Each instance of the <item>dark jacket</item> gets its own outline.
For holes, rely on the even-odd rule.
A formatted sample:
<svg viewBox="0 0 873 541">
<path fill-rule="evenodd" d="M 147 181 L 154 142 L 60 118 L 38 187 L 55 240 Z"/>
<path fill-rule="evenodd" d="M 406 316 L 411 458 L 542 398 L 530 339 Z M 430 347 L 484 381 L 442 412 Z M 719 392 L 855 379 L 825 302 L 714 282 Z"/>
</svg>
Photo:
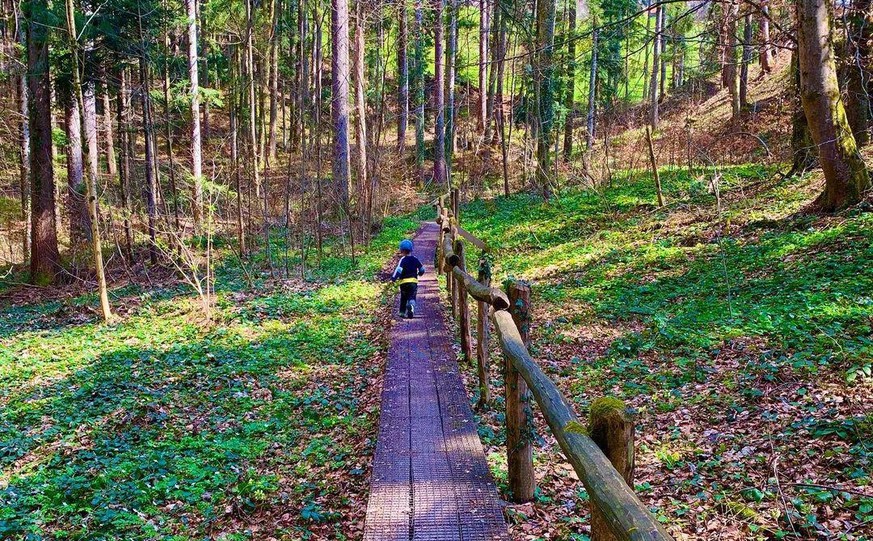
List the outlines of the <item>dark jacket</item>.
<svg viewBox="0 0 873 541">
<path fill-rule="evenodd" d="M 424 274 L 424 268 L 419 259 L 411 255 L 407 255 L 402 258 L 399 263 L 392 276 L 392 281 L 399 280 L 401 284 L 406 283 L 416 283 L 418 277 Z"/>
</svg>

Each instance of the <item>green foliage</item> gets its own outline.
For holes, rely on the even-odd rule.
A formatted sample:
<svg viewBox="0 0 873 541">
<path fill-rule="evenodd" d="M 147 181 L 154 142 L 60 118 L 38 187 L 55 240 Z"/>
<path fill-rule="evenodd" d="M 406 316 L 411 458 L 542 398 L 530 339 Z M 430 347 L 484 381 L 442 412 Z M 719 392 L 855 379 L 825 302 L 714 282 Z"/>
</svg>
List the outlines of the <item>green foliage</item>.
<svg viewBox="0 0 873 541">
<path fill-rule="evenodd" d="M 493 202 L 475 201 L 464 210 L 464 225 L 498 250 L 496 273 L 539 279 L 535 292 L 549 302 L 575 302 L 591 308 L 598 317 L 615 321 L 640 320 L 645 328 L 615 340 L 612 351 L 619 357 L 629 357 L 645 350 L 685 348 L 690 352 L 705 353 L 736 337 L 765 337 L 777 350 L 770 354 L 775 362 L 811 370 L 834 361 L 860 363 L 852 373 L 860 378 L 873 350 L 869 327 L 873 304 L 862 292 L 873 288 L 873 279 L 866 270 L 873 261 L 871 216 L 863 213 L 837 223 L 815 227 L 803 216 L 772 219 L 770 213 L 785 215 L 787 208 L 796 208 L 803 202 L 790 186 L 775 186 L 765 200 L 741 200 L 719 216 L 693 220 L 685 227 L 663 227 L 671 220 L 684 220 L 683 206 L 707 206 L 715 202 L 703 179 L 688 176 L 685 171 L 669 170 L 661 174 L 667 199 L 675 202 L 675 208 L 655 209 L 655 192 L 646 173 L 628 172 L 603 194 L 583 190 L 569 193 L 550 206 L 532 196 L 522 195 Z M 722 171 L 722 193 L 767 174 L 762 168 L 744 166 Z M 725 234 L 733 220 L 746 222 L 738 235 Z"/>
<path fill-rule="evenodd" d="M 372 281 L 374 272 L 394 251 L 396 239 L 410 231 L 413 218 L 391 220 L 354 265 L 337 253 L 319 274 L 332 280 L 294 291 L 259 283 L 249 290 L 230 258 L 217 270 L 216 326 L 203 328 L 198 319 L 197 301 L 184 293 L 185 287 L 150 291 L 134 287 L 113 291 L 114 303 L 134 306 L 132 315 L 112 326 L 95 323 L 86 298 L 3 308 L 0 323 L 0 539 L 68 538 L 75 539 L 199 539 L 210 535 L 231 513 L 240 517 L 271 506 L 298 506 L 301 524 L 342 523 L 346 518 L 340 497 L 327 472 L 341 470 L 360 476 L 357 457 L 347 439 L 360 441 L 373 431 L 374 418 L 361 409 L 358 398 L 371 392 L 372 366 L 367 362 L 379 349 L 364 330 L 372 326 L 384 289 Z"/>
</svg>

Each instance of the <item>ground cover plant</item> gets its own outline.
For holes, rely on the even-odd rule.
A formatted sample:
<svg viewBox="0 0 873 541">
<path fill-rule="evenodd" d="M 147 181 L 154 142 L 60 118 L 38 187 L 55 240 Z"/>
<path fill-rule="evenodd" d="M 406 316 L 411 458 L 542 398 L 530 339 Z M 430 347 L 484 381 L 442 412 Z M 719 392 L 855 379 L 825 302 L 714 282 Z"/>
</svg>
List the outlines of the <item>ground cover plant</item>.
<svg viewBox="0 0 873 541">
<path fill-rule="evenodd" d="M 313 267 L 310 281 L 272 279 L 259 274 L 250 287 L 230 255 L 217 277 L 217 307 L 211 325 L 204 324 L 196 300 L 179 284 L 160 288 L 128 286 L 112 292 L 114 304 L 131 307 L 128 314 L 112 325 L 102 325 L 86 307 L 94 299 L 84 296 L 27 304 L 8 302 L 15 290 L 5 292 L 0 328 L 0 530 L 2 539 L 244 539 L 269 537 L 277 539 L 344 539 L 360 537 L 378 406 L 377 382 L 386 345 L 379 322 L 385 292 L 375 274 L 394 252 L 395 239 L 415 227 L 415 220 L 389 218 L 383 232 L 355 262 L 337 255 L 325 259 L 322 269 Z"/>
<path fill-rule="evenodd" d="M 462 208 L 461 224 L 494 247 L 495 280 L 516 276 L 533 282 L 533 355 L 584 415 L 593 398 L 610 394 L 625 400 L 638 417 L 636 490 L 679 539 L 870 539 L 873 534 L 873 453 L 873 380 L 869 377 L 873 350 L 873 272 L 873 214 L 863 208 L 827 218 L 803 212 L 821 185 L 815 175 L 784 180 L 766 167 L 748 165 L 693 171 L 671 167 L 661 171 L 667 205 L 658 208 L 651 174 L 624 171 L 600 190 L 571 190 L 547 204 L 531 194 L 469 203 Z M 535 503 L 509 507 L 515 539 L 586 539 L 587 496 L 539 417 L 534 462 L 540 487 Z M 491 409 L 482 413 L 482 437 L 491 447 L 490 459 L 497 478 L 506 478 L 500 397 Z"/>
</svg>

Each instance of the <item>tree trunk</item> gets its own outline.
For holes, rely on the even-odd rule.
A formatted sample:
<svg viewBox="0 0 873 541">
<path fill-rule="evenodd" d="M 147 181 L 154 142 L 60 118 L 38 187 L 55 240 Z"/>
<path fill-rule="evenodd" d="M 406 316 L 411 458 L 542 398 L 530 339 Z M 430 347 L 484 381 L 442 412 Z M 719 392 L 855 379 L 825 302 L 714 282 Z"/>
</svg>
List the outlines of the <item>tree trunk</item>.
<svg viewBox="0 0 873 541">
<path fill-rule="evenodd" d="M 597 28 L 597 21 L 595 18 L 592 24 L 596 27 L 592 35 L 592 56 L 589 81 L 588 106 L 587 120 L 586 124 L 587 128 L 586 139 L 586 150 L 590 151 L 593 146 L 595 139 L 596 106 L 598 65 L 599 31 Z"/>
<path fill-rule="evenodd" d="M 397 55 L 398 71 L 398 107 L 399 111 L 398 118 L 397 146 L 398 150 L 402 150 L 405 144 L 405 140 L 409 114 L 409 83 L 408 46 L 408 40 L 406 0 L 399 0 L 398 9 L 399 31 Z"/>
<path fill-rule="evenodd" d="M 55 183 L 52 156 L 51 83 L 49 71 L 49 61 L 48 32 L 51 22 L 46 19 L 49 9 L 46 0 L 36 0 L 23 4 L 28 23 L 27 46 L 28 124 L 30 134 L 31 234 L 30 281 L 34 284 L 49 284 L 54 282 L 60 269 L 60 257 L 57 238 L 56 221 Z"/>
<path fill-rule="evenodd" d="M 348 0 L 332 0 L 332 6 L 331 14 L 332 30 L 332 114 L 334 142 L 333 163 L 333 181 L 339 197 L 339 203 L 345 212 L 348 208 L 349 202 L 349 180 L 350 158 L 349 133 L 349 74 Z"/>
<path fill-rule="evenodd" d="M 434 20 L 434 112 L 435 116 L 434 149 L 434 161 L 433 182 L 438 186 L 444 186 L 446 190 L 452 188 L 448 183 L 445 156 L 445 82 L 443 50 L 443 22 L 444 0 L 433 0 Z"/>
<path fill-rule="evenodd" d="M 832 211 L 859 202 L 870 185 L 870 178 L 851 131 L 840 96 L 840 91 L 837 80 L 833 40 L 831 32 L 832 4 L 827 0 L 800 0 L 796 4 L 799 61 L 801 85 L 801 100 L 813 140 L 819 150 L 819 157 L 826 181 L 825 190 L 816 202 L 826 211 Z"/>
<path fill-rule="evenodd" d="M 416 141 L 416 149 L 415 153 L 417 172 L 417 181 L 421 183 L 424 179 L 425 141 L 425 99 L 426 101 L 424 70 L 424 37 L 423 4 L 424 0 L 415 0 L 415 45 L 414 70 L 416 115 L 415 119 Z"/>
<path fill-rule="evenodd" d="M 259 198 L 261 194 L 260 169 L 260 156 L 258 144 L 258 138 L 257 105 L 255 87 L 255 81 L 256 75 L 253 48 L 254 18 L 252 0 L 245 0 L 247 27 L 245 46 L 245 59 L 248 96 L 248 104 L 249 116 L 248 120 L 249 136 L 249 166 L 256 197 Z"/>
<path fill-rule="evenodd" d="M 148 218 L 149 250 L 151 264 L 157 264 L 156 234 L 157 210 L 157 185 L 154 166 L 154 139 L 151 100 L 148 92 L 149 84 L 148 69 L 145 54 L 141 54 L 139 60 L 139 76 L 142 89 L 140 93 L 143 123 L 145 158 L 146 194 L 147 214 Z"/>
<path fill-rule="evenodd" d="M 169 59 L 165 58 L 163 65 L 163 93 L 165 140 L 165 145 L 170 184 L 170 188 L 175 232 L 181 233 L 180 201 L 176 179 L 176 171 L 173 141 L 173 133 L 170 90 L 170 76 Z M 160 187 L 159 176 L 160 166 L 158 162 L 157 141 L 157 136 L 155 136 L 155 151 L 153 155 L 156 184 Z M 165 33 L 165 47 L 170 50 L 170 40 L 169 33 Z M 169 212 L 167 205 L 165 197 L 164 201 L 165 211 Z"/>
<path fill-rule="evenodd" d="M 113 119 L 109 86 L 109 78 L 104 75 L 103 90 L 102 98 L 103 104 L 103 116 L 106 150 L 107 172 L 111 180 L 115 179 L 118 174 L 113 127 Z"/>
<path fill-rule="evenodd" d="M 657 130 L 660 121 L 659 112 L 659 71 L 661 51 L 661 35 L 663 27 L 663 6 L 657 6 L 655 13 L 655 35 L 653 43 L 652 66 L 651 76 L 649 88 L 650 112 L 650 123 L 653 130 Z"/>
<path fill-rule="evenodd" d="M 276 160 L 277 140 L 278 101 L 279 97 L 278 78 L 279 54 L 279 44 L 280 36 L 279 29 L 280 15 L 282 12 L 281 0 L 273 0 L 273 5 L 271 9 L 273 13 L 270 37 L 270 42 L 269 61 L 271 66 L 269 71 L 270 75 L 269 80 L 270 93 L 269 106 L 269 121 L 268 136 L 267 163 L 274 164 Z M 297 0 L 301 2 L 304 0 Z"/>
<path fill-rule="evenodd" d="M 192 205 L 195 234 L 199 234 L 202 229 L 203 197 L 202 170 L 202 153 L 200 119 L 200 101 L 198 75 L 198 37 L 196 0 L 185 0 L 187 15 L 188 45 L 188 62 L 190 86 L 192 125 L 191 132 L 192 136 L 191 143 L 193 195 Z"/>
<path fill-rule="evenodd" d="M 238 86 L 239 79 L 238 75 L 239 56 L 237 47 L 233 45 L 231 57 L 233 61 L 230 66 L 232 77 L 232 86 L 230 90 L 230 105 L 229 110 L 231 157 L 231 164 L 235 181 L 236 199 L 237 237 L 240 257 L 246 257 L 246 242 L 245 223 L 243 207 L 243 189 L 240 169 L 239 148 L 239 123 L 241 98 Z"/>
<path fill-rule="evenodd" d="M 366 86 L 365 75 L 365 25 L 363 7 L 363 0 L 357 0 L 355 4 L 355 27 L 353 49 L 352 76 L 355 89 L 355 127 L 356 151 L 354 165 L 357 183 L 357 191 L 359 195 L 362 208 L 366 208 L 370 196 L 367 179 L 367 152 L 366 97 L 365 90 Z M 361 235 L 362 242 L 365 236 Z"/>
<path fill-rule="evenodd" d="M 567 111 L 564 129 L 563 152 L 563 158 L 565 162 L 569 162 L 572 156 L 573 137 L 573 133 L 575 114 L 575 106 L 574 102 L 575 86 L 576 46 L 575 48 L 576 34 L 576 0 L 569 0 L 567 19 L 568 28 L 567 31 L 568 36 L 567 43 L 567 92 L 565 100 L 565 106 Z"/>
<path fill-rule="evenodd" d="M 749 104 L 748 101 L 748 90 L 749 68 L 752 58 L 752 21 L 751 14 L 747 13 L 744 18 L 744 26 L 742 52 L 742 59 L 739 86 L 739 100 L 741 108 L 747 108 Z"/>
<path fill-rule="evenodd" d="M 458 7 L 457 0 L 449 0 L 448 8 L 449 14 L 449 21 L 446 52 L 446 77 L 445 81 L 446 109 L 445 149 L 446 161 L 446 173 L 448 185 L 452 185 L 453 157 L 455 148 L 456 122 L 455 88 L 456 76 L 457 39 L 458 23 Z"/>
<path fill-rule="evenodd" d="M 739 11 L 739 0 L 731 0 L 726 11 L 726 35 L 727 39 L 726 50 L 724 76 L 731 100 L 732 112 L 732 119 L 735 120 L 739 118 L 741 110 L 741 104 L 739 88 L 739 71 L 737 68 L 737 51 L 738 45 L 737 34 Z"/>
<path fill-rule="evenodd" d="M 78 101 L 75 96 L 71 95 L 65 98 L 65 126 L 67 142 L 66 152 L 67 174 L 67 183 L 68 187 L 66 204 L 69 224 L 68 223 L 71 245 L 75 246 L 87 239 L 90 228 L 84 194 L 84 170 L 81 125 L 81 114 Z"/>
<path fill-rule="evenodd" d="M 537 157 L 536 184 L 540 189 L 544 199 L 548 200 L 552 194 L 554 179 L 551 178 L 551 141 L 554 118 L 554 101 L 553 97 L 554 85 L 553 76 L 554 72 L 553 59 L 555 24 L 555 0 L 539 0 L 536 7 L 537 49 L 537 69 L 534 73 L 537 93 Z"/>
<path fill-rule="evenodd" d="M 130 124 L 132 120 L 129 115 L 130 101 L 127 80 L 127 69 L 123 66 L 120 70 L 120 81 L 117 98 L 118 105 L 117 110 L 117 118 L 119 138 L 119 149 L 121 156 L 121 166 L 119 172 L 119 184 L 121 200 L 123 211 L 123 226 L 125 234 L 125 241 L 128 264 L 132 264 L 133 251 L 132 210 L 130 199 L 131 157 L 131 147 Z"/>
<path fill-rule="evenodd" d="M 28 97 L 27 78 L 24 74 L 16 79 L 16 86 L 20 118 L 19 123 L 19 183 L 21 210 L 21 217 L 23 225 L 22 238 L 22 259 L 26 263 L 29 257 L 31 236 L 30 231 L 30 214 L 31 210 L 29 189 L 30 173 L 30 131 L 28 117 Z M 25 41 L 23 23 L 22 21 L 18 30 L 22 34 L 21 41 Z"/>
<path fill-rule="evenodd" d="M 871 43 L 873 43 L 873 10 L 871 10 L 871 0 L 854 0 L 850 9 L 846 9 L 843 17 L 846 27 L 845 59 L 843 65 L 846 76 L 837 78 L 843 81 L 846 113 L 854 136 L 859 147 L 866 145 L 870 140 L 869 126 L 871 118 L 871 101 L 869 96 L 870 76 L 869 68 Z"/>
<path fill-rule="evenodd" d="M 82 81 L 81 76 L 73 0 L 66 0 L 65 5 L 69 39 L 68 43 L 72 56 L 72 82 L 76 99 L 82 113 L 82 127 L 86 140 L 86 151 L 85 158 L 87 162 L 86 193 L 86 202 L 90 224 L 90 236 L 93 259 L 97 281 L 102 313 L 105 322 L 112 318 L 103 263 L 97 199 L 97 187 L 99 171 L 99 155 L 97 139 L 96 96 L 93 81 Z"/>
<path fill-rule="evenodd" d="M 87 144 L 88 177 L 86 183 L 87 205 L 91 231 L 90 236 L 92 247 L 92 254 L 94 263 L 102 314 L 105 322 L 111 320 L 112 316 L 103 261 L 101 235 L 99 225 L 99 217 L 97 187 L 99 176 L 99 150 L 97 138 L 97 123 L 95 85 L 94 81 L 89 81 L 84 84 L 84 92 L 82 97 L 84 106 L 84 115 L 83 120 L 85 137 Z"/>
<path fill-rule="evenodd" d="M 488 120 L 488 92 L 487 88 L 488 60 L 489 16 L 488 0 L 479 0 L 480 6 L 479 15 L 480 19 L 479 32 L 479 68 L 478 72 L 479 88 L 479 102 L 478 129 L 483 135 L 487 130 Z"/>
<path fill-rule="evenodd" d="M 770 24 L 769 7 L 765 0 L 762 4 L 760 22 L 760 62 L 763 73 L 771 73 L 774 61 L 773 54 L 773 49 L 770 34 Z"/>
</svg>

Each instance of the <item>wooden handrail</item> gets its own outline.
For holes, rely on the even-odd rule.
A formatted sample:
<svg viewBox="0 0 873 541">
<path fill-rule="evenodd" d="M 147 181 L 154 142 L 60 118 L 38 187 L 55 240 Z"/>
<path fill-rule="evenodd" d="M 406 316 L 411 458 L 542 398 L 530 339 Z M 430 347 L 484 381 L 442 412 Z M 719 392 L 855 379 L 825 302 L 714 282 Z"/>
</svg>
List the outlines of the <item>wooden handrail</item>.
<svg viewBox="0 0 873 541">
<path fill-rule="evenodd" d="M 510 306 L 509 298 L 502 290 L 483 285 L 459 266 L 460 259 L 453 249 L 453 242 L 459 235 L 486 252 L 485 243 L 460 227 L 453 212 L 445 207 L 446 194 L 437 199 L 438 222 L 441 226 L 443 263 L 449 279 L 447 283 L 460 282 L 463 290 L 476 300 L 487 303 L 495 308 L 490 316 L 504 355 L 527 385 L 561 448 L 588 492 L 592 503 L 615 538 L 620 541 L 673 541 L 671 537 L 635 494 L 598 445 L 588 436 L 568 402 L 557 387 L 530 356 L 513 317 L 507 310 Z"/>
<path fill-rule="evenodd" d="M 511 361 L 528 385 L 548 424 L 567 458 L 583 483 L 591 499 L 602 513 L 613 534 L 621 541 L 669 541 L 671 537 L 645 507 L 593 440 L 584 434 L 578 419 L 556 386 L 530 356 L 509 313 L 504 311 L 494 311 L 491 316 L 503 352 Z"/>
<path fill-rule="evenodd" d="M 488 252 L 489 250 L 487 244 L 464 229 L 460 225 L 456 225 L 457 231 L 460 235 L 482 251 Z"/>
<path fill-rule="evenodd" d="M 453 266 L 452 272 L 455 277 L 462 282 L 467 293 L 476 300 L 489 304 L 497 311 L 507 310 L 509 307 L 509 300 L 507 295 L 501 290 L 497 288 L 486 286 L 481 283 L 468 273 L 457 266 Z"/>
</svg>

